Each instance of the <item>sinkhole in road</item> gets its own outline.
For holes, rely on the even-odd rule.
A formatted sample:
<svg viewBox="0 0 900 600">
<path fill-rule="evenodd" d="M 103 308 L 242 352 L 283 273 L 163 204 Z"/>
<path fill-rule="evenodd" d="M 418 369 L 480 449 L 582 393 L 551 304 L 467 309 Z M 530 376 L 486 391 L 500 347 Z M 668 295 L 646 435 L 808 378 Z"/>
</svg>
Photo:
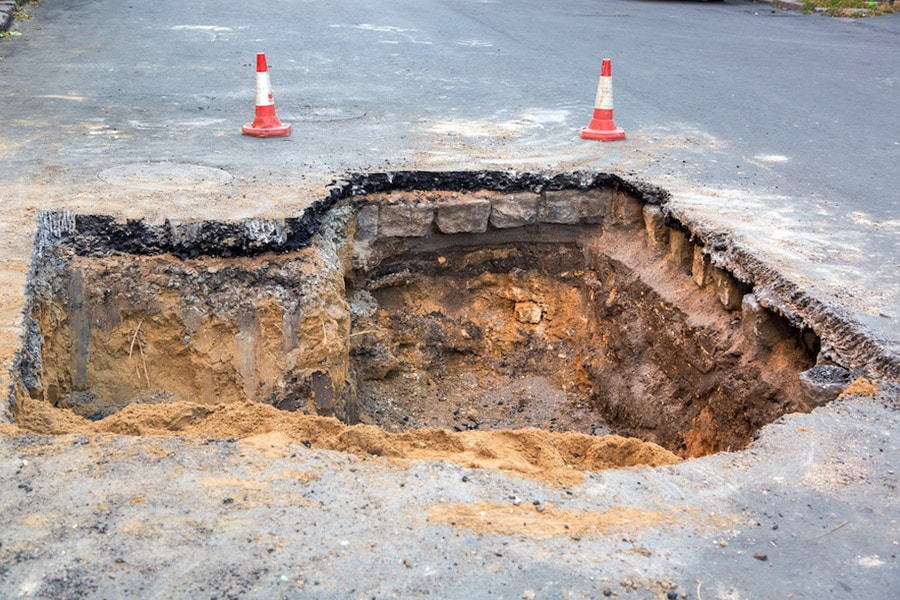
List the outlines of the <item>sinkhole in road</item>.
<svg viewBox="0 0 900 600">
<path fill-rule="evenodd" d="M 814 365 L 819 338 L 765 305 L 751 287 L 715 264 L 715 255 L 662 210 L 663 191 L 606 174 L 403 173 L 357 175 L 295 217 L 224 222 L 122 222 L 106 216 L 52 212 L 41 216 L 29 286 L 25 340 L 17 362 L 12 410 L 21 426 L 60 433 L 88 423 L 119 422 L 118 432 L 144 433 L 162 430 L 237 438 L 260 431 L 259 416 L 227 417 L 229 426 L 211 431 L 192 430 L 192 424 L 217 419 L 214 407 L 229 403 L 249 415 L 251 405 L 377 426 L 384 432 L 444 430 L 415 444 L 444 443 L 456 432 L 539 429 L 596 436 L 613 433 L 655 443 L 684 458 L 744 447 L 759 428 L 788 412 L 809 410 L 813 403 L 801 391 L 800 374 Z M 38 406 L 64 412 L 68 418 L 50 417 Z M 318 419 L 316 427 L 336 428 L 334 420 Z"/>
</svg>

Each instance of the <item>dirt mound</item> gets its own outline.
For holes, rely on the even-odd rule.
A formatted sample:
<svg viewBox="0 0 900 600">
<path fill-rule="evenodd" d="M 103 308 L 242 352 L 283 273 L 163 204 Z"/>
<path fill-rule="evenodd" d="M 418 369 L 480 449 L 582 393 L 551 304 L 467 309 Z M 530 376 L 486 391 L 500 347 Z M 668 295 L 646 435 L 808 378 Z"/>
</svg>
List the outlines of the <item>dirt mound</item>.
<svg viewBox="0 0 900 600">
<path fill-rule="evenodd" d="M 344 425 L 338 419 L 285 412 L 265 404 L 237 402 L 212 406 L 183 402 L 160 404 L 132 404 L 121 411 L 96 422 L 88 420 L 44 402 L 28 399 L 18 419 L 21 427 L 38 433 L 55 435 L 73 433 L 142 436 L 181 436 L 243 439 L 270 433 L 278 433 L 271 439 L 317 448 L 398 459 L 448 460 L 471 468 L 494 468 L 554 485 L 573 485 L 582 482 L 584 471 L 626 467 L 670 465 L 681 461 L 674 454 L 655 444 L 613 435 L 599 437 L 570 432 L 557 433 L 534 429 L 454 432 L 442 429 L 419 429 L 393 434 L 372 425 Z"/>
</svg>

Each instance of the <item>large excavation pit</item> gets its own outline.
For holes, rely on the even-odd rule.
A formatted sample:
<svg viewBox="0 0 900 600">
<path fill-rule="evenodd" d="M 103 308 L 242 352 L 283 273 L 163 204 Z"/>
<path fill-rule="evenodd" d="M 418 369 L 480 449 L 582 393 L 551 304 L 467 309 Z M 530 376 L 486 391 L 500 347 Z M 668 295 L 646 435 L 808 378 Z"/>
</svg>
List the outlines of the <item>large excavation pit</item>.
<svg viewBox="0 0 900 600">
<path fill-rule="evenodd" d="M 159 418 L 156 426 L 191 433 L 186 422 L 220 404 L 267 404 L 278 409 L 379 426 L 388 433 L 427 428 L 461 432 L 533 428 L 597 436 L 612 433 L 656 443 L 684 458 L 744 447 L 759 428 L 789 412 L 809 410 L 829 394 L 816 396 L 804 382 L 817 373 L 831 384 L 850 373 L 835 365 L 815 366 L 820 342 L 816 334 L 754 294 L 754 286 L 716 265 L 716 253 L 660 208 L 665 193 L 608 175 L 517 175 L 490 173 L 400 173 L 356 176 L 294 219 L 157 224 L 67 213 L 47 213 L 41 218 L 29 286 L 25 341 L 18 360 L 11 412 L 22 426 L 43 430 L 35 406 L 72 414 L 72 421 L 103 421 L 141 405 L 173 405 L 180 410 Z M 242 423 L 239 431 L 222 430 L 225 438 L 253 432 L 253 423 Z"/>
</svg>

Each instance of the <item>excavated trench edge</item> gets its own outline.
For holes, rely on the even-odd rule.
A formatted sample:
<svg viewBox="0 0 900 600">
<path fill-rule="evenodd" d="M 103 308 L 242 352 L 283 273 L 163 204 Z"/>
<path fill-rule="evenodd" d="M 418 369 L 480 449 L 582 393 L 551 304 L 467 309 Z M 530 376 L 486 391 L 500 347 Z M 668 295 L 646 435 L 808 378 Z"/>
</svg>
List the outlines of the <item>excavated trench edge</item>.
<svg viewBox="0 0 900 600">
<path fill-rule="evenodd" d="M 41 371 L 38 325 L 31 316 L 33 292 L 40 275 L 45 251 L 62 244 L 80 256 L 101 257 L 116 254 L 148 255 L 171 254 L 179 258 L 255 256 L 266 252 L 285 253 L 309 246 L 325 215 L 337 202 L 376 193 L 430 191 L 491 191 L 505 193 L 603 189 L 623 192 L 646 205 L 658 206 L 668 227 L 682 231 L 692 244 L 700 247 L 712 264 L 753 289 L 755 295 L 794 326 L 811 330 L 821 339 L 821 357 L 862 376 L 900 380 L 900 359 L 839 310 L 805 293 L 802 289 L 746 250 L 736 245 L 729 235 L 707 229 L 683 217 L 676 217 L 668 204 L 669 192 L 639 181 L 630 181 L 613 174 L 576 172 L 562 174 L 518 173 L 487 171 L 439 172 L 401 171 L 395 172 L 349 175 L 343 181 L 333 182 L 328 196 L 316 201 L 299 216 L 280 219 L 255 218 L 232 222 L 213 221 L 193 222 L 166 221 L 158 226 L 135 220 L 119 222 L 113 216 L 76 214 L 68 211 L 48 212 L 40 214 L 26 290 L 29 306 L 26 306 L 23 343 L 13 362 L 11 390 L 0 406 L 0 422 L 12 422 L 16 382 L 36 382 Z"/>
</svg>

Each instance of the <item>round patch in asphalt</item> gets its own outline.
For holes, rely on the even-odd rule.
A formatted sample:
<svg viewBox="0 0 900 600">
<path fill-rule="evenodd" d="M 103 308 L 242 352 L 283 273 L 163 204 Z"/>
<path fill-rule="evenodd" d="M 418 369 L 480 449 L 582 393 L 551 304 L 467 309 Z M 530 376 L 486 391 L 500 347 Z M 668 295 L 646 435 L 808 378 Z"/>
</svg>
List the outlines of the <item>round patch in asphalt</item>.
<svg viewBox="0 0 900 600">
<path fill-rule="evenodd" d="M 337 106 L 313 106 L 307 105 L 294 107 L 292 111 L 290 107 L 282 118 L 290 121 L 309 122 L 318 122 L 322 123 L 347 121 L 359 119 L 365 116 L 366 112 L 363 108 L 356 106 L 343 107 Z"/>
<path fill-rule="evenodd" d="M 191 187 L 223 185 L 231 182 L 233 178 L 229 173 L 221 169 L 199 165 L 161 161 L 154 162 L 120 165 L 103 170 L 98 175 L 101 180 L 111 184 L 150 190 L 187 188 Z"/>
</svg>

